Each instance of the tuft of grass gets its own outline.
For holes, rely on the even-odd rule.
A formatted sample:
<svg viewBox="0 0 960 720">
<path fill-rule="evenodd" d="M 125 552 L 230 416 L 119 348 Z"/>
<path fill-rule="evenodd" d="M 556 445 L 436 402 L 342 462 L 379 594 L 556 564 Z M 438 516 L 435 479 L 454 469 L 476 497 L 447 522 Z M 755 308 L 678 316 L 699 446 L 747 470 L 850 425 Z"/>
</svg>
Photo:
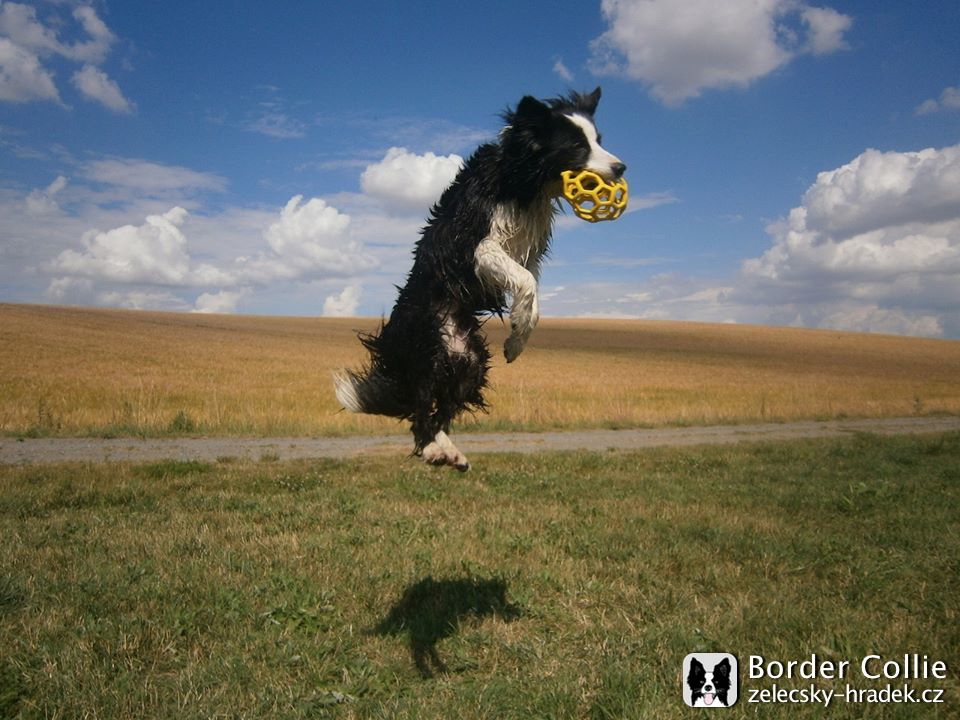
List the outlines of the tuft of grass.
<svg viewBox="0 0 960 720">
<path fill-rule="evenodd" d="M 135 473 L 152 480 L 167 480 L 208 473 L 213 469 L 212 465 L 203 461 L 191 460 L 182 461 L 176 460 L 166 460 L 138 466 Z"/>
<path fill-rule="evenodd" d="M 186 411 L 181 409 L 176 414 L 167 427 L 167 433 L 174 435 L 182 435 L 195 433 L 198 429 L 198 424 Z"/>
<path fill-rule="evenodd" d="M 831 705 L 830 717 L 954 717 L 960 696 L 956 673 L 960 650 L 960 433 L 932 437 L 880 438 L 863 434 L 840 440 L 648 451 L 477 456 L 467 476 L 383 457 L 351 461 L 116 464 L 0 467 L 0 533 L 6 544 L 0 559 L 0 708 L 7 716 L 192 717 L 676 718 L 688 713 L 680 694 L 680 666 L 686 653 L 717 650 L 780 659 L 854 660 L 874 652 L 893 659 L 914 651 L 948 663 L 949 679 L 912 685 L 945 687 L 945 705 Z M 764 718 L 822 717 L 817 705 L 764 706 Z M 753 716 L 755 708 L 742 700 L 730 717 Z"/>
</svg>

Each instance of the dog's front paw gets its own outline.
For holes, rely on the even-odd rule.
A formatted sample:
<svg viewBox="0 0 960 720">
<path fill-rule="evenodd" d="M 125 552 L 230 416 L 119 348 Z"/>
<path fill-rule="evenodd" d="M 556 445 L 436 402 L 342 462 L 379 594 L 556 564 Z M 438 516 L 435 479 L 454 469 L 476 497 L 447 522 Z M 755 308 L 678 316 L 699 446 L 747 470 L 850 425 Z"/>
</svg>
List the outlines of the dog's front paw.
<svg viewBox="0 0 960 720">
<path fill-rule="evenodd" d="M 508 363 L 512 363 L 522 352 L 525 346 L 526 342 L 523 338 L 512 334 L 505 342 L 504 347 L 504 355 Z"/>
</svg>

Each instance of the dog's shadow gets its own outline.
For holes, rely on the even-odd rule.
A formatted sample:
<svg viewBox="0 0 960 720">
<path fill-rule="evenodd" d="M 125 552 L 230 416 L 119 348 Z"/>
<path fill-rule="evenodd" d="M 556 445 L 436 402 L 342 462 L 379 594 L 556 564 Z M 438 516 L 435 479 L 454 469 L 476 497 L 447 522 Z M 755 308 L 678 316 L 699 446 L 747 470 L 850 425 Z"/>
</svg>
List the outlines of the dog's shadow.
<svg viewBox="0 0 960 720">
<path fill-rule="evenodd" d="M 372 630 L 377 635 L 408 635 L 411 654 L 415 665 L 423 678 L 431 678 L 437 673 L 447 673 L 447 668 L 437 652 L 436 643 L 457 633 L 460 621 L 473 617 L 497 617 L 509 621 L 521 616 L 521 608 L 508 602 L 506 581 L 498 578 L 490 579 L 469 578 L 436 580 L 429 576 L 409 586 L 383 619 Z"/>
</svg>

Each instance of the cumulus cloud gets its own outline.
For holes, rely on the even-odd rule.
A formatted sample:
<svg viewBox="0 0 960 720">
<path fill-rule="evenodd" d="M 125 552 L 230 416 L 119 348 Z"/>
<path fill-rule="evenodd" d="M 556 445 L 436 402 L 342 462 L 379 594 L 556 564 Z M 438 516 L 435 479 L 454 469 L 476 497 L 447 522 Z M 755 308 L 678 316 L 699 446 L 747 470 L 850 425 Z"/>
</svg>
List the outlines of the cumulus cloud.
<svg viewBox="0 0 960 720">
<path fill-rule="evenodd" d="M 364 192 L 399 209 L 421 212 L 438 200 L 443 191 L 452 181 L 463 164 L 463 158 L 458 155 L 438 156 L 431 152 L 420 155 L 409 152 L 406 148 L 392 147 L 380 162 L 367 166 L 361 177 L 361 186 Z"/>
<path fill-rule="evenodd" d="M 252 259 L 240 258 L 243 276 L 260 282 L 280 278 L 340 277 L 354 275 L 374 267 L 377 263 L 364 249 L 361 243 L 349 235 L 350 216 L 340 212 L 320 198 L 312 198 L 305 202 L 303 196 L 297 195 L 290 199 L 280 214 L 280 218 L 267 228 L 264 237 L 270 249 L 270 253 L 263 253 Z"/>
<path fill-rule="evenodd" d="M 179 286 L 192 285 L 217 285 L 230 284 L 233 278 L 208 264 L 193 264 L 187 250 L 187 241 L 180 228 L 188 214 L 183 208 L 175 207 L 163 214 L 148 216 L 142 226 L 126 225 L 104 232 L 94 230 L 85 233 L 81 240 L 83 251 L 65 249 L 51 262 L 49 268 L 52 272 L 99 281 Z"/>
<path fill-rule="evenodd" d="M 361 289 L 359 285 L 352 284 L 345 287 L 341 293 L 335 295 L 331 295 L 326 298 L 323 307 L 323 315 L 327 317 L 350 317 L 356 315 L 359 304 Z"/>
<path fill-rule="evenodd" d="M 807 211 L 806 225 L 813 230 L 829 233 L 831 237 L 846 237 L 871 230 L 919 221 L 932 222 L 955 217 L 960 206 L 960 145 L 939 150 L 930 148 L 917 152 L 882 152 L 869 149 L 843 167 L 818 174 L 815 184 L 805 193 L 803 206 Z"/>
<path fill-rule="evenodd" d="M 0 234 L 14 239 L 0 250 L 5 257 L 0 268 L 12 262 L 48 275 L 47 301 L 206 312 L 234 312 L 239 304 L 259 292 L 320 281 L 346 283 L 346 289 L 326 302 L 329 313 L 356 313 L 361 275 L 377 269 L 382 255 L 394 252 L 392 248 L 372 253 L 364 246 L 366 236 L 375 242 L 379 231 L 369 227 L 355 231 L 350 216 L 323 199 L 296 195 L 274 212 L 261 208 L 227 208 L 219 212 L 192 215 L 180 204 L 168 204 L 165 198 L 183 196 L 189 201 L 206 192 L 222 190 L 225 184 L 221 177 L 184 168 L 122 158 L 87 162 L 72 180 L 60 175 L 48 185 L 22 195 L 0 193 Z M 67 212 L 57 203 L 68 186 L 73 187 Z M 129 198 L 112 191 L 126 184 L 131 186 Z M 138 214 L 140 210 L 158 206 L 164 209 Z M 110 223 L 133 216 L 141 220 Z M 91 185 L 104 185 L 105 190 L 91 190 Z"/>
<path fill-rule="evenodd" d="M 99 69 L 117 39 L 91 6 L 85 5 L 74 8 L 72 15 L 75 34 L 83 33 L 84 37 L 73 42 L 60 40 L 61 30 L 68 26 L 67 18 L 53 13 L 49 26 L 38 20 L 35 7 L 21 3 L 5 2 L 0 5 L 0 100 L 23 102 L 38 100 L 61 101 L 53 77 L 53 73 L 43 63 L 51 58 L 60 58 L 83 65 L 72 77 L 73 85 L 85 96 L 116 112 L 127 113 L 132 112 L 132 105 L 123 95 L 118 85 Z"/>
<path fill-rule="evenodd" d="M 607 31 L 592 42 L 591 67 L 595 73 L 625 75 L 647 86 L 654 97 L 670 106 L 676 106 L 708 89 L 743 87 L 783 66 L 800 53 L 823 55 L 845 48 L 843 37 L 852 20 L 830 8 L 813 7 L 797 0 L 637 0 L 603 0 L 602 13 L 608 25 Z"/>
<path fill-rule="evenodd" d="M 133 106 L 123 95 L 116 83 L 112 80 L 102 71 L 91 65 L 84 65 L 82 69 L 73 74 L 72 79 L 73 83 L 81 93 L 90 99 L 99 102 L 109 109 L 119 113 L 128 114 L 133 113 Z"/>
<path fill-rule="evenodd" d="M 881 152 L 870 149 L 840 168 L 822 173 L 787 217 L 767 228 L 774 242 L 762 256 L 743 261 L 742 283 L 733 295 L 736 300 L 780 306 L 782 313 L 794 313 L 796 323 L 853 329 L 935 335 L 960 333 L 960 171 L 960 146 L 914 152 Z"/>
</svg>

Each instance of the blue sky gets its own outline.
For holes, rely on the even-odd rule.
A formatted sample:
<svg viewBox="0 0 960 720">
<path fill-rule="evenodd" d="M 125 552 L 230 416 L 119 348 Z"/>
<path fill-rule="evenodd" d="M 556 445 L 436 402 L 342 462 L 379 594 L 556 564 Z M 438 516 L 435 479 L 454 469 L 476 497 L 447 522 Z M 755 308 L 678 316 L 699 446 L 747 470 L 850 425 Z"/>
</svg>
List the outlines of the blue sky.
<svg viewBox="0 0 960 720">
<path fill-rule="evenodd" d="M 541 284 L 543 315 L 652 318 L 793 325 L 959 338 L 960 327 L 960 6 L 955 2 L 860 2 L 785 0 L 622 0 L 618 2 L 488 3 L 69 2 L 0 2 L 0 301 L 289 315 L 379 315 L 389 311 L 428 207 L 473 149 L 499 131 L 499 112 L 528 93 L 547 98 L 572 89 L 604 88 L 597 119 L 607 148 L 629 164 L 631 211 L 616 222 L 590 225 L 567 215 L 560 219 Z"/>
</svg>

